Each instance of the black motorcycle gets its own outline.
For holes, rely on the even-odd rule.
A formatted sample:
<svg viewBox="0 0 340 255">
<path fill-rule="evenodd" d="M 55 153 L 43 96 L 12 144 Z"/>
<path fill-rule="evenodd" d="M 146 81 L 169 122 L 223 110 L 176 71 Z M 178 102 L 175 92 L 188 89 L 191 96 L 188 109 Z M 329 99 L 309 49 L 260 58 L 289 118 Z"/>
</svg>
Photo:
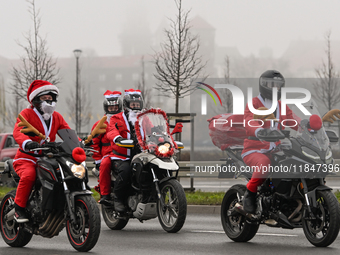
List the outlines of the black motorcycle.
<svg viewBox="0 0 340 255">
<path fill-rule="evenodd" d="M 309 119 L 303 119 L 299 125 L 299 130 L 294 136 L 290 136 L 290 131 L 273 130 L 262 136 L 258 135 L 258 139 L 271 142 L 283 140 L 278 150 L 272 152 L 273 163 L 271 173 L 262 186 L 258 189 L 256 201 L 257 207 L 255 214 L 246 213 L 243 209 L 242 203 L 246 189 L 246 185 L 234 185 L 225 194 L 221 208 L 221 220 L 226 235 L 231 239 L 237 242 L 246 242 L 252 239 L 256 234 L 261 223 L 271 227 L 279 227 L 288 229 L 303 228 L 304 234 L 311 244 L 320 247 L 329 246 L 338 236 L 340 225 L 340 210 L 339 203 L 330 188 L 326 186 L 325 176 L 331 171 L 337 172 L 333 163 L 332 153 L 329 146 L 330 142 L 323 127 L 318 130 L 311 129 Z M 243 175 L 248 181 L 253 174 L 248 170 L 240 155 L 243 147 L 235 147 L 231 146 L 225 150 L 229 157 L 227 164 L 238 169 L 236 177 Z"/>
<path fill-rule="evenodd" d="M 179 142 L 174 142 L 169 132 L 169 126 L 167 122 L 166 114 L 161 109 L 151 109 L 137 116 L 135 128 L 137 135 L 138 141 L 130 140 L 123 141 L 119 146 L 130 148 L 140 146 L 142 151 L 134 156 L 131 162 L 132 172 L 133 172 L 128 193 L 124 202 L 128 212 L 122 214 L 115 211 L 114 206 L 102 205 L 102 212 L 103 218 L 107 226 L 113 230 L 121 230 L 126 226 L 130 218 L 136 218 L 142 222 L 146 220 L 158 217 L 160 223 L 164 230 L 171 233 L 178 232 L 184 224 L 186 218 L 187 204 L 185 193 L 182 186 L 176 179 L 178 173 L 179 167 L 174 157 L 175 147 L 182 148 L 183 144 Z M 112 169 L 111 196 L 114 197 L 114 182 L 116 178 L 115 169 Z"/>
<path fill-rule="evenodd" d="M 82 252 L 91 250 L 95 245 L 99 237 L 101 225 L 99 208 L 92 194 L 88 185 L 88 174 L 85 162 L 86 155 L 82 145 L 79 141 L 75 131 L 68 129 L 58 130 L 58 135 L 63 139 L 63 143 L 47 142 L 35 151 L 42 151 L 37 162 L 37 178 L 26 207 L 26 213 L 30 222 L 18 224 L 14 218 L 14 200 L 16 193 L 15 189 L 6 194 L 1 203 L 1 212 L 0 216 L 1 224 L 1 234 L 5 242 L 12 247 L 22 247 L 29 243 L 34 234 L 49 238 L 56 237 L 65 226 L 69 241 L 75 249 Z M 13 177 L 17 184 L 20 178 L 13 169 L 13 160 L 8 160 L 5 164 L 5 170 L 3 174 L 7 173 Z"/>
</svg>

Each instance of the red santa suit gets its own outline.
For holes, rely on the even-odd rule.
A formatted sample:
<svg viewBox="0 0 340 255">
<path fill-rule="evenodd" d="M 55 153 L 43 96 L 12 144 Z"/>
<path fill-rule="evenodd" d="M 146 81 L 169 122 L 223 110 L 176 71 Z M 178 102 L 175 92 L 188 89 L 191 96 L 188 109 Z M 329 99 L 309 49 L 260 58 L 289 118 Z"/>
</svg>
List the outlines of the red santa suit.
<svg viewBox="0 0 340 255">
<path fill-rule="evenodd" d="M 110 141 L 107 136 L 107 134 L 109 123 L 107 119 L 105 122 L 105 123 L 107 126 L 106 131 L 104 134 L 100 134 L 99 136 L 92 139 L 93 143 L 94 144 L 90 146 L 95 150 L 99 152 L 94 152 L 92 157 L 95 161 L 96 165 L 97 164 L 101 163 L 103 157 L 111 152 L 111 146 Z M 97 125 L 100 121 L 99 119 L 93 126 L 91 130 L 92 131 Z"/>
<path fill-rule="evenodd" d="M 292 128 L 297 130 L 298 126 L 296 124 L 299 122 L 299 118 L 293 114 L 292 110 L 286 105 L 286 115 L 281 115 L 281 101 L 278 101 L 276 112 L 276 118 L 280 122 L 273 122 L 274 124 L 270 121 L 264 121 L 263 127 L 258 127 L 262 125 L 261 121 L 256 122 L 254 121 L 248 122 L 253 119 L 253 113 L 249 109 L 248 104 L 247 104 L 244 115 L 244 121 L 248 138 L 244 140 L 244 148 L 242 152 L 242 157 L 245 163 L 249 166 L 256 166 L 259 171 L 254 171 L 251 180 L 248 182 L 247 187 L 251 192 L 257 192 L 257 187 L 263 183 L 267 175 L 261 171 L 262 166 L 266 166 L 268 167 L 271 163 L 271 157 L 269 153 L 271 150 L 275 149 L 278 144 L 280 144 L 280 141 L 276 142 L 259 141 L 256 137 L 256 135 L 259 130 L 263 128 L 279 129 L 283 120 L 284 126 L 291 126 Z M 266 101 L 260 95 L 252 99 L 253 106 L 256 110 L 261 107 L 266 107 L 269 109 L 271 106 L 272 100 Z M 280 129 L 285 129 L 283 125 Z M 297 121 L 288 121 L 294 119 Z M 292 126 L 296 125 L 295 127 Z"/>
<path fill-rule="evenodd" d="M 117 145 L 114 142 L 117 137 L 127 138 L 125 139 L 131 139 L 131 129 L 134 127 L 131 127 L 127 118 L 123 111 L 113 116 L 110 120 L 110 122 L 108 132 L 108 137 L 111 143 L 112 148 L 111 146 L 112 151 L 109 155 L 112 160 L 116 159 L 125 161 L 130 159 L 132 149 L 128 148 L 121 147 Z"/>
<path fill-rule="evenodd" d="M 46 140 L 42 140 L 38 136 L 30 137 L 20 132 L 23 127 L 18 127 L 18 123 L 21 121 L 17 118 L 13 133 L 14 138 L 20 147 L 17 152 L 15 157 L 13 166 L 20 179 L 17 189 L 15 200 L 15 203 L 21 207 L 25 207 L 36 178 L 36 162 L 38 158 L 27 154 L 23 152 L 25 148 L 26 143 L 30 141 L 35 141 L 41 144 L 45 143 Z M 71 129 L 59 113 L 54 111 L 50 118 L 50 122 L 48 128 L 42 116 L 37 109 L 32 107 L 25 109 L 19 113 L 34 127 L 41 133 L 45 135 L 51 142 L 55 141 L 58 130 L 63 129 Z M 54 90 L 58 92 L 57 87 L 45 81 L 36 80 L 29 87 L 27 97 L 29 102 L 31 103 L 35 96 L 44 91 L 49 90 Z"/>
<path fill-rule="evenodd" d="M 109 125 L 110 121 L 115 114 L 109 114 L 106 110 L 107 114 L 107 121 L 104 123 L 107 125 L 106 132 L 93 139 L 93 147 L 97 152 L 94 153 L 92 157 L 95 159 L 95 163 L 98 164 L 100 163 L 99 176 L 99 181 L 100 191 L 101 195 L 109 195 L 111 191 L 111 158 L 107 157 L 112 151 L 110 139 L 108 137 Z M 120 100 L 121 92 L 117 91 L 111 91 L 107 90 L 104 94 L 105 100 L 115 99 L 115 101 Z M 97 121 L 92 128 L 93 130 L 99 121 Z"/>
</svg>

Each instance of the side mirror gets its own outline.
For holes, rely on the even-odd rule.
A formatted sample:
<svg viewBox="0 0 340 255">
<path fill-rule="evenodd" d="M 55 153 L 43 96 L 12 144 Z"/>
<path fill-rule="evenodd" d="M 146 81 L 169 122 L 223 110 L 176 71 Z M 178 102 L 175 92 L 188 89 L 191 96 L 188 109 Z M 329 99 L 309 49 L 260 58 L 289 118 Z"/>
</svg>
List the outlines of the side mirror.
<svg viewBox="0 0 340 255">
<path fill-rule="evenodd" d="M 329 139 L 329 140 L 331 143 L 335 143 L 339 141 L 339 138 L 335 132 L 330 130 L 327 130 L 326 133 Z"/>
<path fill-rule="evenodd" d="M 184 149 L 184 144 L 182 142 L 176 141 L 175 142 L 177 145 L 178 149 Z"/>
</svg>

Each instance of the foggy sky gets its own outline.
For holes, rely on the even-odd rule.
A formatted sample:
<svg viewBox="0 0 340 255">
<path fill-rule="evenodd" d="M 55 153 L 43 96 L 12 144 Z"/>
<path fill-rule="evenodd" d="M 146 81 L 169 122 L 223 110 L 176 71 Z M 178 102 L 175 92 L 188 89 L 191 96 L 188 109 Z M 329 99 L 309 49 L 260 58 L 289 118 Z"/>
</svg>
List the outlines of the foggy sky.
<svg viewBox="0 0 340 255">
<path fill-rule="evenodd" d="M 284 52 L 292 40 L 324 40 L 324 35 L 327 31 L 332 30 L 331 40 L 340 40 L 340 1 L 334 0 L 323 1 L 319 0 L 223 0 L 183 0 L 183 7 L 191 10 L 190 17 L 201 16 L 216 29 L 216 42 L 218 46 L 236 46 L 243 56 L 258 55 L 259 50 L 264 47 L 270 47 L 275 57 L 280 57 Z M 56 57 L 73 57 L 72 51 L 77 48 L 94 50 L 97 55 L 102 56 L 121 55 L 119 40 L 119 36 L 125 27 L 135 19 L 142 20 L 148 23 L 152 34 L 166 17 L 175 18 L 176 8 L 174 0 L 36 0 L 36 7 L 40 9 L 42 22 L 41 34 L 46 36 L 49 52 Z M 32 24 L 28 10 L 29 4 L 24 0 L 0 0 L 0 56 L 8 58 L 17 58 L 25 52 L 17 45 L 16 41 L 25 42 L 23 35 L 31 28 Z"/>
</svg>

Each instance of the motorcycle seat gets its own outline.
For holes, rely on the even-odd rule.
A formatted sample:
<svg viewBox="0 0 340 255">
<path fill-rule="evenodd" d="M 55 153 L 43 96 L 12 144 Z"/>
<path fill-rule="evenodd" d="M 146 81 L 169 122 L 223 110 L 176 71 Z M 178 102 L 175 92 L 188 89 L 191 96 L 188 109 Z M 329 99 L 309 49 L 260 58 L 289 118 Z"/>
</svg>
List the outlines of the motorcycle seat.
<svg viewBox="0 0 340 255">
<path fill-rule="evenodd" d="M 5 170 L 4 172 L 8 173 L 9 175 L 13 177 L 16 182 L 17 182 L 21 179 L 20 178 L 15 171 L 13 165 L 13 159 L 10 159 L 6 161 Z"/>
</svg>

